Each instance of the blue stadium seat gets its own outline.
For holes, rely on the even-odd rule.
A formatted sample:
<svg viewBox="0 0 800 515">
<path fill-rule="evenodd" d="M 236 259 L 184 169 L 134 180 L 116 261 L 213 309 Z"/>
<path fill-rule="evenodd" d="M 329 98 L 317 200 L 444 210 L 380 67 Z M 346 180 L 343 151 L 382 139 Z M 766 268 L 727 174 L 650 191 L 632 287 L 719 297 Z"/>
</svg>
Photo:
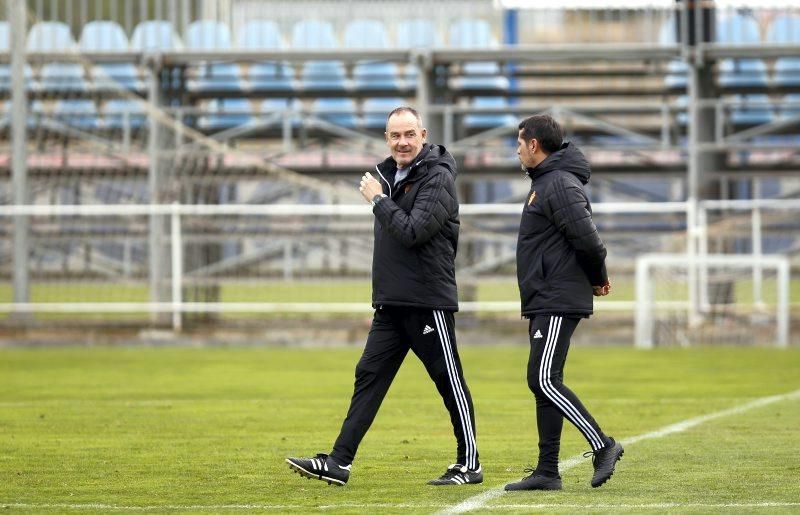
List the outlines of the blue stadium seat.
<svg viewBox="0 0 800 515">
<path fill-rule="evenodd" d="M 400 48 L 435 48 L 443 46 L 441 37 L 434 23 L 430 19 L 421 18 L 398 21 L 396 28 L 396 38 L 395 47 Z"/>
<path fill-rule="evenodd" d="M 42 66 L 41 75 L 40 86 L 42 90 L 47 91 L 67 92 L 68 91 L 83 91 L 88 89 L 84 77 L 84 71 L 82 65 L 75 63 L 51 62 Z"/>
<path fill-rule="evenodd" d="M 11 87 L 11 70 L 9 65 L 0 65 L 0 91 L 8 91 Z M 34 80 L 32 68 L 26 64 L 24 67 L 25 85 L 27 89 L 38 89 L 38 83 Z M 1 48 L 0 52 L 3 51 Z"/>
<path fill-rule="evenodd" d="M 228 98 L 224 99 L 213 99 L 208 102 L 206 110 L 210 113 L 199 117 L 198 122 L 198 127 L 208 131 L 216 131 L 223 130 L 244 125 L 252 121 L 252 108 L 249 100 L 242 98 Z"/>
<path fill-rule="evenodd" d="M 367 48 L 384 49 L 389 47 L 388 30 L 384 23 L 378 20 L 362 19 L 357 19 L 348 23 L 344 32 L 344 47 L 352 49 L 363 48 Z"/>
<path fill-rule="evenodd" d="M 181 49 L 183 45 L 172 25 L 169 21 L 159 20 L 147 20 L 139 23 L 134 30 L 131 40 L 131 48 L 135 50 L 158 50 Z"/>
<path fill-rule="evenodd" d="M 187 48 L 201 50 L 216 50 L 220 49 L 225 50 L 231 48 L 231 34 L 228 26 L 220 22 L 212 20 L 198 20 L 189 24 L 186 30 L 185 37 L 185 43 Z"/>
<path fill-rule="evenodd" d="M 353 79 L 354 87 L 359 90 L 388 90 L 397 89 L 401 86 L 398 78 L 397 65 L 394 63 L 373 61 L 369 62 L 363 61 L 355 65 L 353 71 Z"/>
<path fill-rule="evenodd" d="M 309 61 L 305 63 L 302 72 L 301 81 L 304 88 L 309 89 L 342 90 L 346 89 L 346 80 L 344 67 L 340 61 Z"/>
<path fill-rule="evenodd" d="M 719 72 L 719 85 L 723 88 L 746 87 L 752 86 L 759 87 L 766 87 L 767 83 L 767 69 L 765 64 L 762 60 L 756 59 L 724 59 L 719 64 L 718 70 Z"/>
<path fill-rule="evenodd" d="M 294 69 L 287 63 L 272 61 L 267 61 L 250 64 L 248 71 L 249 88 L 259 90 L 268 90 L 289 91 L 293 89 Z M 238 46 L 244 49 L 259 50 L 278 50 L 283 48 L 283 43 L 278 25 L 274 21 L 259 20 L 247 22 L 238 34 Z"/>
<path fill-rule="evenodd" d="M 283 98 L 270 98 L 262 101 L 259 106 L 259 113 L 263 115 L 270 115 L 279 113 L 283 116 L 285 115 L 287 110 L 294 111 L 290 116 L 291 123 L 292 127 L 299 127 L 300 123 L 300 120 L 296 113 L 299 103 L 296 99 L 290 103 L 289 99 Z M 283 118 L 275 122 L 279 127 L 283 122 Z"/>
<path fill-rule="evenodd" d="M 293 82 L 294 72 L 290 65 L 276 62 L 260 62 L 249 66 L 248 77 L 250 88 L 260 90 L 266 90 L 289 91 L 293 90 Z"/>
<path fill-rule="evenodd" d="M 395 108 L 406 104 L 403 98 L 387 97 L 381 97 L 379 98 L 368 98 L 364 100 L 362 107 L 363 116 L 362 117 L 362 126 L 366 129 L 385 129 L 386 125 L 387 115 Z"/>
<path fill-rule="evenodd" d="M 725 59 L 719 62 L 719 83 L 722 88 L 749 86 L 766 86 L 767 82 L 766 66 L 762 60 L 756 59 Z M 761 39 L 758 25 L 755 19 L 748 15 L 736 13 L 718 18 L 716 26 L 716 42 L 727 44 L 761 44 Z"/>
<path fill-rule="evenodd" d="M 240 68 L 238 64 L 226 62 L 216 62 L 198 66 L 195 71 L 196 77 L 188 82 L 188 89 L 193 91 L 212 90 L 220 90 L 237 91 L 243 89 L 240 80 Z M 194 50 L 229 50 L 231 46 L 231 35 L 228 26 L 216 21 L 208 20 L 198 20 L 190 24 L 186 31 L 185 38 L 186 48 Z"/>
<path fill-rule="evenodd" d="M 337 48 L 338 45 L 333 26 L 330 22 L 317 20 L 301 20 L 293 25 L 291 44 L 293 48 L 302 49 L 318 49 Z"/>
<path fill-rule="evenodd" d="M 770 25 L 767 32 L 766 43 L 786 45 L 800 45 L 800 15 L 783 15 L 775 18 Z M 775 84 L 781 86 L 796 86 L 800 85 L 800 58 L 787 57 L 779 58 L 775 61 L 774 76 Z"/>
<path fill-rule="evenodd" d="M 437 48 L 443 46 L 442 40 L 437 29 L 435 24 L 429 19 L 411 19 L 398 22 L 396 29 L 396 40 L 395 47 L 400 48 Z M 418 77 L 418 71 L 416 65 L 408 65 L 405 69 L 404 77 L 408 86 L 415 85 Z"/>
<path fill-rule="evenodd" d="M 140 102 L 135 100 L 119 99 L 113 99 L 106 102 L 102 110 L 104 127 L 111 129 L 122 129 L 127 126 L 131 129 L 138 129 L 144 127 L 147 121 L 146 117 L 146 113 Z"/>
<path fill-rule="evenodd" d="M 57 121 L 74 128 L 82 130 L 90 130 L 98 128 L 98 113 L 94 102 L 90 100 L 61 100 L 56 103 L 54 117 Z"/>
<path fill-rule="evenodd" d="M 466 62 L 462 67 L 463 76 L 452 79 L 451 86 L 454 89 L 485 89 L 503 91 L 509 90 L 509 82 L 508 78 L 498 75 L 501 73 L 500 66 L 494 62 Z"/>
<path fill-rule="evenodd" d="M 688 125 L 689 121 L 688 102 L 688 95 L 681 95 L 676 98 L 675 102 L 676 106 L 683 110 L 677 112 L 676 117 L 677 122 L 680 126 L 684 127 Z"/>
<path fill-rule="evenodd" d="M 354 66 L 353 75 L 355 88 L 363 90 L 370 89 L 395 89 L 399 87 L 397 68 L 396 63 L 373 61 L 360 61 Z M 345 29 L 344 38 L 344 47 L 350 49 L 385 49 L 389 47 L 386 27 L 382 22 L 375 20 L 362 20 L 351 21 Z"/>
<path fill-rule="evenodd" d="M 455 89 L 474 88 L 508 90 L 508 79 L 501 75 L 501 71 L 499 64 L 493 61 L 486 62 L 467 62 L 462 65 L 462 76 L 451 81 L 451 86 Z M 449 43 L 452 47 L 468 49 L 473 48 L 485 49 L 497 46 L 497 41 L 492 34 L 490 24 L 484 20 L 474 19 L 460 19 L 451 25 L 449 31 Z"/>
<path fill-rule="evenodd" d="M 462 65 L 462 76 L 454 78 L 450 84 L 453 89 L 464 89 L 468 88 L 506 91 L 510 85 L 507 78 L 501 75 L 501 70 L 499 64 L 493 61 L 482 61 L 480 62 L 467 62 Z M 497 40 L 492 34 L 490 25 L 487 21 L 478 19 L 461 19 L 452 23 L 449 29 L 448 38 L 450 46 L 463 49 L 476 48 L 484 49 L 497 46 Z M 516 125 L 516 120 L 511 114 L 498 114 L 469 114 L 464 117 L 464 126 L 471 129 L 485 129 L 507 125 Z M 481 96 L 471 99 L 473 107 L 498 108 L 508 108 L 508 100 L 503 97 L 494 97 Z"/>
<path fill-rule="evenodd" d="M 667 73 L 665 80 L 665 85 L 669 88 L 687 88 L 689 70 L 687 65 L 683 60 L 677 59 L 668 62 Z M 675 19 L 671 18 L 660 27 L 658 42 L 661 45 L 673 45 L 677 43 L 676 36 Z"/>
<path fill-rule="evenodd" d="M 486 48 L 497 44 L 496 38 L 492 35 L 491 28 L 488 22 L 480 19 L 465 18 L 453 22 L 450 27 L 448 41 L 451 46 L 459 48 Z"/>
<path fill-rule="evenodd" d="M 248 22 L 237 32 L 237 43 L 240 48 L 249 49 L 280 49 L 284 47 L 279 26 L 276 22 L 268 20 L 253 20 Z"/>
<path fill-rule="evenodd" d="M 84 26 L 80 37 L 79 46 L 82 51 L 91 52 L 127 51 L 129 47 L 129 42 L 122 27 L 114 21 L 91 21 Z M 136 67 L 133 63 L 102 63 L 92 66 L 91 75 L 96 86 L 103 88 L 116 88 L 120 87 L 131 90 L 139 91 L 143 89 L 143 85 Z"/>
<path fill-rule="evenodd" d="M 792 94 L 788 94 L 783 97 L 783 102 L 784 104 L 780 110 L 780 117 L 785 118 L 800 117 L 800 93 L 794 93 Z"/>
<path fill-rule="evenodd" d="M 76 45 L 69 27 L 65 24 L 60 22 L 38 22 L 32 26 L 28 34 L 26 46 L 27 51 L 51 52 L 75 49 Z M 84 70 L 81 64 L 73 62 L 48 62 L 42 66 L 40 88 L 47 91 L 78 91 L 88 89 L 84 79 Z"/>
<path fill-rule="evenodd" d="M 356 108 L 354 100 L 350 98 L 317 98 L 312 105 L 312 113 L 322 119 L 334 124 L 350 128 L 354 128 L 359 124 L 355 114 Z"/>
<path fill-rule="evenodd" d="M 43 119 L 47 118 L 42 101 L 36 100 L 31 102 L 28 108 L 26 126 L 29 129 L 37 129 Z M 4 128 L 11 124 L 10 119 L 11 101 L 3 103 L 2 112 L 3 115 L 2 122 Z"/>
<path fill-rule="evenodd" d="M 764 94 L 750 94 L 748 95 L 736 95 L 733 97 L 738 105 L 732 109 L 729 119 L 733 125 L 758 125 L 772 122 L 774 118 L 774 111 L 768 95 Z"/>
<path fill-rule="evenodd" d="M 0 52 L 9 52 L 10 30 L 8 22 L 4 21 L 0 21 Z M 0 91 L 5 91 L 10 89 L 11 85 L 11 77 L 10 66 L 6 64 L 0 64 Z M 37 86 L 33 78 L 33 73 L 31 67 L 25 63 L 24 68 L 25 84 L 28 89 L 35 89 Z"/>
<path fill-rule="evenodd" d="M 66 23 L 49 21 L 51 22 L 37 22 L 31 28 L 27 36 L 26 47 L 27 51 L 39 51 L 43 52 L 52 51 L 69 51 L 74 49 L 76 44 L 69 27 Z"/>
<path fill-rule="evenodd" d="M 473 129 L 487 129 L 502 126 L 515 126 L 519 123 L 514 116 L 510 114 L 496 113 L 477 113 L 464 115 L 463 123 L 465 127 Z M 503 97 L 475 97 L 472 102 L 472 107 L 487 108 L 496 108 L 503 109 L 508 107 L 508 100 Z"/>
<path fill-rule="evenodd" d="M 301 76 L 302 85 L 306 89 L 343 90 L 347 88 L 344 66 L 341 61 L 310 61 L 305 63 Z M 292 42 L 293 48 L 312 49 L 322 49 L 337 48 L 338 44 L 332 26 L 329 22 L 314 20 L 305 20 L 297 22 L 293 27 Z M 346 98 L 317 98 L 312 104 L 312 113 L 320 118 L 333 123 L 349 127 L 355 127 L 357 123 L 354 100 Z"/>
</svg>

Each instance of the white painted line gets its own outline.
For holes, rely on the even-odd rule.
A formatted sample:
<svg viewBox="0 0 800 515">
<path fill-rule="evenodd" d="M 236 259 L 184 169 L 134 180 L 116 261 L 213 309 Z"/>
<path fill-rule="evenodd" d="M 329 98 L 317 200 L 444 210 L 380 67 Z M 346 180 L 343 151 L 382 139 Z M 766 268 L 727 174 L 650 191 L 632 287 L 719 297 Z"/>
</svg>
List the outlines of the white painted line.
<svg viewBox="0 0 800 515">
<path fill-rule="evenodd" d="M 669 435 L 682 432 L 712 420 L 742 413 L 757 408 L 785 400 L 792 400 L 800 398 L 800 389 L 789 393 L 760 398 L 755 400 L 735 407 L 696 417 L 663 427 L 655 431 L 620 440 L 625 447 L 644 440 L 662 438 Z M 504 484 L 465 500 L 458 504 L 438 513 L 443 514 L 456 514 L 479 509 L 488 502 L 504 494 Z M 581 454 L 560 462 L 560 471 L 568 470 L 586 461 Z"/>
<path fill-rule="evenodd" d="M 521 509 L 525 510 L 538 509 L 567 508 L 572 509 L 608 509 L 612 510 L 619 509 L 660 509 L 683 508 L 749 508 L 772 507 L 795 507 L 800 506 L 800 502 L 768 502 L 746 503 L 663 503 L 641 504 L 559 504 L 551 503 L 547 504 L 543 503 L 533 504 L 492 504 L 491 509 Z"/>
<path fill-rule="evenodd" d="M 309 509 L 308 505 L 234 504 L 204 505 L 147 505 L 137 506 L 100 503 L 24 503 L 0 501 L 0 508 L 41 509 L 107 510 L 131 511 L 193 510 L 197 511 L 242 510 L 298 510 Z M 772 507 L 800 507 L 800 502 L 776 502 L 766 501 L 758 503 L 665 503 L 643 504 L 563 504 L 559 503 L 543 504 L 497 504 L 490 507 L 501 509 L 536 509 L 561 508 L 584 509 L 647 509 L 692 508 L 749 508 Z M 735 407 L 690 419 L 621 441 L 625 445 L 631 445 L 642 440 L 660 438 L 676 433 L 682 432 L 712 420 L 741 413 L 753 409 L 782 401 L 800 398 L 800 390 L 784 394 L 761 398 Z M 365 509 L 393 508 L 398 509 L 432 509 L 443 508 L 441 504 L 399 504 L 383 503 L 368 504 L 345 503 L 341 504 L 318 506 L 314 508 L 325 510 L 346 508 Z M 460 513 L 481 507 L 490 500 L 498 497 L 505 492 L 501 486 L 468 499 L 457 505 L 446 508 L 442 513 Z M 570 469 L 586 461 L 579 455 L 560 462 L 561 471 Z"/>
<path fill-rule="evenodd" d="M 189 510 L 200 511 L 239 510 L 301 510 L 316 509 L 320 510 L 353 509 L 378 509 L 382 508 L 405 509 L 423 509 L 442 508 L 442 504 L 431 504 L 383 503 L 367 504 L 347 503 L 331 505 L 310 506 L 304 505 L 237 504 L 205 505 L 147 505 L 137 506 L 97 503 L 0 503 L 0 509 L 51 509 L 137 511 Z M 781 507 L 800 507 L 800 502 L 787 502 L 766 501 L 750 503 L 687 503 L 613 504 L 576 504 L 554 503 L 519 504 L 493 504 L 491 509 L 516 509 L 520 510 L 563 508 L 583 510 L 584 509 L 660 509 L 683 508 L 756 508 Z"/>
</svg>

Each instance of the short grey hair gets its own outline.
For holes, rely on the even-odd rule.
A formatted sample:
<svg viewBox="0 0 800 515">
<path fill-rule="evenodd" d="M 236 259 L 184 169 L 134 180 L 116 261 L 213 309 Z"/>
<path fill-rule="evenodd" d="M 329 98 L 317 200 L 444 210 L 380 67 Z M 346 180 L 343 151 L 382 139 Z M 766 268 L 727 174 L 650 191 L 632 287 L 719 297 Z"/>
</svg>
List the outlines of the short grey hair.
<svg viewBox="0 0 800 515">
<path fill-rule="evenodd" d="M 388 114 L 387 119 L 387 127 L 388 125 L 388 120 L 393 116 L 400 113 L 407 112 L 411 114 L 415 117 L 417 121 L 419 126 L 422 127 L 423 125 L 421 116 L 417 110 L 409 106 L 401 106 L 394 109 Z"/>
</svg>

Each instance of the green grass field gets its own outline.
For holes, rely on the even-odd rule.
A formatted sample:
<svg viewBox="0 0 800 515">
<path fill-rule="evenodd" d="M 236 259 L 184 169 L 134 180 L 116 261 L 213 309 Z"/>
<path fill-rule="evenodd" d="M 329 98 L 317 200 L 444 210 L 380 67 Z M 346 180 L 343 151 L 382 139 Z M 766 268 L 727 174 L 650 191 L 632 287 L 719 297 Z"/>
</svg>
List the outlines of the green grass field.
<svg viewBox="0 0 800 515">
<path fill-rule="evenodd" d="M 794 395 L 747 411 L 702 422 L 686 430 L 630 443 L 611 481 L 599 489 L 591 489 L 589 459 L 563 472 L 563 492 L 498 494 L 497 486 L 524 476 L 523 468 L 535 462 L 536 436 L 533 399 L 525 384 L 526 347 L 465 347 L 461 353 L 477 412 L 478 441 L 486 476 L 485 484 L 432 488 L 425 481 L 442 473 L 454 456 L 454 440 L 443 405 L 415 356 L 409 356 L 360 450 L 349 485 L 339 488 L 291 474 L 283 459 L 288 455 L 306 455 L 329 450 L 349 403 L 358 348 L 318 349 L 245 348 L 72 348 L 0 349 L 0 506 L 14 511 L 242 511 L 303 512 L 320 509 L 357 513 L 428 513 L 448 509 L 483 493 L 487 497 L 471 501 L 477 511 L 542 512 L 750 512 L 768 509 L 786 513 L 800 511 L 800 396 Z M 608 432 L 624 441 L 688 419 L 740 406 L 758 398 L 800 390 L 800 349 L 728 348 L 664 349 L 646 352 L 625 348 L 578 348 L 571 349 L 565 377 Z M 565 461 L 588 449 L 575 429 L 566 424 L 561 456 Z"/>
</svg>

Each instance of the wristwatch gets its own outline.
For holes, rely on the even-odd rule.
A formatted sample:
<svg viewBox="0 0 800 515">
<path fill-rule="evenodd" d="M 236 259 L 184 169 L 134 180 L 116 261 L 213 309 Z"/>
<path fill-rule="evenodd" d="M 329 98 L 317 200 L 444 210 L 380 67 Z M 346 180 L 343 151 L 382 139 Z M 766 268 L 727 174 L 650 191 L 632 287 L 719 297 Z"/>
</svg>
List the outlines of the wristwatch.
<svg viewBox="0 0 800 515">
<path fill-rule="evenodd" d="M 371 206 L 375 206 L 381 199 L 389 197 L 386 194 L 382 193 L 378 194 L 377 194 L 372 198 L 371 202 Z"/>
</svg>

